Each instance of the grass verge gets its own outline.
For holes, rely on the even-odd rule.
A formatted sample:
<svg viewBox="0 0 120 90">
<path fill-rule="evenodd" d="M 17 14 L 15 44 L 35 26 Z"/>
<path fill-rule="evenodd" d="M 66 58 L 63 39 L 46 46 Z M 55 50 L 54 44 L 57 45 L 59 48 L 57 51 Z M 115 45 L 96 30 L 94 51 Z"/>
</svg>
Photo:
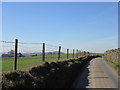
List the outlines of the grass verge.
<svg viewBox="0 0 120 90">
<path fill-rule="evenodd" d="M 120 76 L 120 64 L 118 63 L 116 63 L 111 60 L 109 60 L 104 57 L 103 57 L 106 62 L 119 74 Z"/>
</svg>

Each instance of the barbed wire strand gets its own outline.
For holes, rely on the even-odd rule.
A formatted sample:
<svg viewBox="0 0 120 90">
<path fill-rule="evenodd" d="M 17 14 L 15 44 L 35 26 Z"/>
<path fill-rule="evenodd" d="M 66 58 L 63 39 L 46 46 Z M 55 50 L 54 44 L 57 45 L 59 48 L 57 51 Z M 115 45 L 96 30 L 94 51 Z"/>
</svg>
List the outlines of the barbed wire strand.
<svg viewBox="0 0 120 90">
<path fill-rule="evenodd" d="M 0 41 L 0 42 L 7 43 L 14 43 L 16 42 L 4 41 Z"/>
</svg>

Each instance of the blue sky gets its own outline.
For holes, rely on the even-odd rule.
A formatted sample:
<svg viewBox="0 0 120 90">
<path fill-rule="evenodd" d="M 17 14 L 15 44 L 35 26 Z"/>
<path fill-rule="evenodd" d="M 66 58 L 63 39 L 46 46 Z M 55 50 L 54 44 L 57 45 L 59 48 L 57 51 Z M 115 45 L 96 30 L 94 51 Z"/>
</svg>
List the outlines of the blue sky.
<svg viewBox="0 0 120 90">
<path fill-rule="evenodd" d="M 45 3 L 41 2 L 37 3 L 31 2 L 22 2 L 16 3 L 10 2 L 12 3 L 3 3 L 2 6 L 2 32 L 3 40 L 10 41 L 14 41 L 15 37 L 19 39 L 19 41 L 26 42 L 44 42 L 50 44 L 56 45 L 60 45 L 67 48 L 85 50 L 93 52 L 103 52 L 106 50 L 110 49 L 117 48 L 118 42 L 117 43 L 118 37 L 118 11 L 117 2 L 95 2 L 78 2 L 68 2 L 64 3 L 60 2 L 59 3 L 51 2 L 47 2 Z"/>
</svg>

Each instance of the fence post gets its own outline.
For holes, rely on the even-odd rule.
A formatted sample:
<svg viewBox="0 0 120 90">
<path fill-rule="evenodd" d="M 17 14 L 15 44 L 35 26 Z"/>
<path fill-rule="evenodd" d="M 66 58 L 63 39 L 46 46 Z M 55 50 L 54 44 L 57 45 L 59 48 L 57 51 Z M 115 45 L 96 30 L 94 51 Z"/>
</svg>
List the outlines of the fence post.
<svg viewBox="0 0 120 90">
<path fill-rule="evenodd" d="M 82 51 L 82 56 L 84 56 L 84 51 Z"/>
<path fill-rule="evenodd" d="M 69 57 L 69 49 L 67 49 L 67 60 Z"/>
<path fill-rule="evenodd" d="M 14 70 L 17 70 L 17 56 L 18 44 L 18 39 L 15 39 L 15 47 L 14 60 Z"/>
<path fill-rule="evenodd" d="M 86 55 L 86 52 L 84 50 L 84 55 Z"/>
<path fill-rule="evenodd" d="M 77 50 L 77 59 L 78 57 L 78 48 Z"/>
<path fill-rule="evenodd" d="M 58 58 L 58 60 L 60 60 L 61 48 L 61 46 L 59 46 Z"/>
<path fill-rule="evenodd" d="M 77 57 L 77 49 L 76 51 L 76 59 Z"/>
<path fill-rule="evenodd" d="M 42 54 L 42 59 L 44 63 L 45 60 L 45 43 L 43 43 L 43 47 Z"/>
<path fill-rule="evenodd" d="M 79 49 L 79 56 L 81 56 L 81 51 Z"/>
<path fill-rule="evenodd" d="M 74 48 L 73 50 L 73 59 L 74 57 Z"/>
</svg>

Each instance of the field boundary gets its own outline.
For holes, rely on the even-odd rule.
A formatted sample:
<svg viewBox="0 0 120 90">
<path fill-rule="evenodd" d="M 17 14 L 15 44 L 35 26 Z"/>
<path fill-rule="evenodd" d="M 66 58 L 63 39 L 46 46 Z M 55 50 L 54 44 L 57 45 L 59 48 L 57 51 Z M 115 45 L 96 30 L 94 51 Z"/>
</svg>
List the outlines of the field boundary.
<svg viewBox="0 0 120 90">
<path fill-rule="evenodd" d="M 3 75 L 3 89 L 14 88 L 70 88 L 74 81 L 76 77 L 82 68 L 83 67 L 92 59 L 97 57 L 101 57 L 100 56 L 96 56 L 92 55 L 94 56 L 85 56 L 80 58 L 74 59 L 63 61 L 50 62 L 46 62 L 39 66 L 35 67 L 34 66 L 31 70 L 27 71 L 19 71 L 13 72 L 6 74 Z"/>
<path fill-rule="evenodd" d="M 26 46 L 27 46 L 31 47 L 29 48 L 28 49 L 29 52 L 29 49 L 33 49 L 37 47 L 38 52 L 39 50 L 40 55 L 35 54 L 31 55 L 34 58 L 38 56 L 41 61 L 42 59 L 42 62 L 44 62 L 48 59 L 53 57 L 53 60 L 57 60 L 59 61 L 63 59 L 72 59 L 79 58 L 79 57 L 92 54 L 93 53 L 91 53 L 87 51 L 82 51 L 78 49 L 71 49 L 65 48 L 61 46 L 57 46 L 44 43 L 31 43 L 21 42 L 17 39 L 16 38 L 14 42 L 8 41 L 0 41 L 1 44 L 2 42 L 2 48 L 10 47 L 11 46 L 13 50 L 8 51 L 8 53 L 6 54 L 2 54 L 2 56 L 1 54 L 3 63 L 5 62 L 4 60 L 7 56 L 9 60 L 10 57 L 13 62 L 13 66 L 12 64 L 13 70 L 14 71 L 18 70 L 19 59 L 18 61 L 18 59 L 23 57 L 23 58 L 27 57 L 26 58 L 28 57 L 24 56 L 21 52 L 17 52 L 19 51 L 19 48 L 25 47 L 26 49 Z M 51 52 L 46 51 L 50 48 L 47 47 L 53 48 L 51 50 Z M 29 46 L 32 45 L 37 45 L 34 48 Z M 56 50 L 56 52 L 52 52 L 54 51 Z M 23 45 L 27 45 L 25 46 Z M 2 49 L 1 51 L 3 51 Z M 54 59 L 55 58 L 57 59 Z M 3 67 L 4 69 L 4 66 Z"/>
</svg>

